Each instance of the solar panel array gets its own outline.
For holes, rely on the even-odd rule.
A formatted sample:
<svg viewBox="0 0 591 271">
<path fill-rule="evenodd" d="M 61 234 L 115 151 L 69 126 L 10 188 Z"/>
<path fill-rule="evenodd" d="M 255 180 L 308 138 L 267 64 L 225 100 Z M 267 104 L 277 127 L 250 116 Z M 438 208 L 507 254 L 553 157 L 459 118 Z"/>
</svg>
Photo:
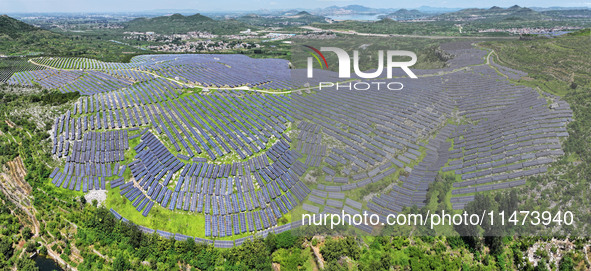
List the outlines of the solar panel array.
<svg viewBox="0 0 591 271">
<path fill-rule="evenodd" d="M 46 57 L 34 58 L 33 62 L 45 66 L 64 70 L 49 69 L 42 71 L 26 71 L 16 73 L 7 81 L 12 84 L 31 84 L 31 81 L 36 81 L 45 87 L 58 89 L 64 92 L 73 91 L 79 91 L 83 94 L 91 94 L 119 89 L 134 82 L 146 81 L 159 77 L 172 78 L 184 83 L 199 85 L 206 87 L 231 87 L 246 86 L 259 89 L 287 90 L 296 87 L 290 77 L 288 61 L 279 59 L 255 59 L 242 55 L 209 55 L 186 54 L 182 55 L 148 55 L 136 56 L 128 63 L 120 63 L 104 62 L 92 59 L 80 58 Z"/>
<path fill-rule="evenodd" d="M 72 131 L 72 133 L 66 132 L 58 138 L 59 124 L 54 125 L 54 139 L 53 154 L 59 157 L 64 157 L 66 162 L 63 171 L 59 168 L 55 168 L 50 176 L 53 184 L 57 187 L 61 187 L 73 190 L 86 192 L 90 190 L 105 190 L 106 186 L 107 178 L 121 177 L 123 173 L 120 164 L 124 159 L 124 152 L 129 148 L 128 141 L 128 132 L 124 130 L 109 131 L 103 132 L 86 132 L 82 138 L 79 133 Z"/>
<path fill-rule="evenodd" d="M 470 194 L 525 185 L 527 177 L 545 173 L 555 158 L 564 154 L 559 138 L 567 136 L 566 125 L 572 118 L 572 112 L 567 103 L 556 96 L 540 93 L 530 88 L 513 85 L 487 65 L 482 65 L 486 52 L 474 48 L 468 42 L 443 44 L 442 48 L 455 56 L 444 70 L 453 73 L 415 79 L 398 78 L 390 81 L 401 82 L 405 90 L 397 91 L 373 89 L 362 93 L 335 87 L 326 87 L 316 93 L 292 95 L 293 114 L 298 142 L 295 146 L 296 151 L 307 156 L 305 165 L 317 167 L 315 179 L 318 183 L 304 203 L 303 210 L 314 214 L 346 212 L 352 214 L 365 210 L 379 215 L 385 223 L 385 215 L 400 213 L 405 207 L 425 205 L 429 184 L 435 181 L 439 171 L 450 172 L 461 175 L 462 181 L 454 183 L 451 202 L 455 209 L 460 209 L 475 198 Z M 386 190 L 362 203 L 338 193 L 362 188 L 385 179 L 389 180 Z M 501 70 L 510 78 L 522 77 L 525 73 L 506 68 Z M 427 74 L 440 71 L 417 70 L 416 74 Z M 469 65 L 476 65 L 465 70 L 451 71 Z M 363 225 L 359 228 L 367 232 L 372 229 Z M 449 123 L 450 119 L 463 124 Z M 406 174 L 394 175 L 398 171 Z"/>
<path fill-rule="evenodd" d="M 42 66 L 35 65 L 29 62 L 27 58 L 19 57 L 3 57 L 2 60 L 3 64 L 0 70 L 0 82 L 3 83 L 7 82 L 12 75 L 16 73 L 29 71 L 36 70 L 41 70 L 46 68 Z"/>
<path fill-rule="evenodd" d="M 205 67 L 220 63 L 218 57 L 231 62 L 234 71 L 246 71 L 246 67 L 280 65 L 285 61 L 264 61 L 222 56 L 144 56 L 128 64 L 106 63 L 82 59 L 42 58 L 33 60 L 46 65 L 73 70 L 52 70 L 44 78 L 64 76 L 69 80 L 48 87 L 62 89 L 86 78 L 100 85 L 96 91 L 90 86 L 85 86 L 87 96 L 81 98 L 70 111 L 56 119 L 52 133 L 53 155 L 76 165 L 65 167 L 70 171 L 84 163 L 97 163 L 105 168 L 94 174 L 103 178 L 97 179 L 98 188 L 106 188 L 104 183 L 111 181 L 111 188 L 120 188 L 120 194 L 129 200 L 142 215 L 148 216 L 155 203 L 168 210 L 178 210 L 216 215 L 216 235 L 232 235 L 235 222 L 239 230 L 257 231 L 277 224 L 277 220 L 298 203 L 294 197 L 279 197 L 290 190 L 302 200 L 309 189 L 300 182 L 296 172 L 289 173 L 293 158 L 289 149 L 290 139 L 284 133 L 291 118 L 288 113 L 289 97 L 260 95 L 242 92 L 240 97 L 225 95 L 204 95 L 196 94 L 180 97 L 183 85 L 158 76 L 166 74 L 174 78 L 172 70 L 179 72 L 192 70 L 187 65 L 194 62 Z M 104 142 L 102 134 L 125 135 L 125 144 L 105 144 L 94 147 L 89 143 Z M 132 160 L 123 161 L 125 150 L 129 149 L 129 140 L 140 138 L 140 143 L 132 148 L 137 153 Z M 245 212 L 256 219 L 248 226 L 233 220 L 231 215 Z M 257 76 L 241 75 L 242 79 L 270 76 L 262 69 Z M 62 185 L 63 174 L 58 169 L 54 175 L 57 184 Z M 127 182 L 120 177 L 129 168 L 133 179 Z M 88 185 L 85 176 L 83 189 L 97 187 L 92 177 Z M 222 158 L 242 161 L 228 163 L 213 162 Z M 112 163 L 127 163 L 112 169 Z M 69 174 L 75 177 L 89 175 L 83 171 L 82 175 Z M 37 80 L 36 77 L 28 77 L 21 80 Z M 97 77 L 111 82 L 103 84 Z M 219 70 L 216 76 L 229 72 Z M 89 74 L 99 76 L 90 78 Z"/>
<path fill-rule="evenodd" d="M 247 234 L 265 236 L 271 232 L 279 233 L 301 225 L 301 220 L 278 226 L 280 219 L 297 206 L 312 214 L 341 213 L 356 214 L 366 211 L 384 217 L 410 206 L 424 206 L 428 189 L 440 170 L 461 175 L 462 181 L 454 183 L 451 202 L 455 209 L 461 209 L 475 197 L 471 194 L 523 185 L 527 177 L 546 172 L 550 163 L 563 153 L 559 139 L 568 135 L 564 126 L 573 118 L 569 105 L 556 96 L 541 95 L 533 89 L 512 85 L 488 65 L 479 65 L 487 53 L 460 42 L 441 47 L 455 56 L 445 70 L 451 73 L 417 79 L 396 78 L 406 86 L 403 91 L 375 90 L 362 93 L 332 88 L 307 94 L 273 95 L 235 90 L 216 90 L 217 87 L 246 85 L 259 88 L 285 89 L 302 84 L 286 78 L 283 60 L 255 60 L 242 56 L 216 55 L 151 55 L 134 57 L 130 63 L 106 63 L 81 59 L 45 58 L 35 60 L 46 65 L 77 70 L 44 70 L 15 73 L 12 82 L 41 81 L 49 87 L 67 91 L 78 84 L 88 92 L 74 104 L 73 109 L 56 119 L 51 135 L 54 157 L 65 159 L 65 167 L 55 169 L 50 176 L 56 186 L 74 190 L 106 189 L 106 182 L 146 218 L 152 209 L 201 215 L 205 219 L 204 239 L 195 238 L 197 242 L 212 243 L 211 239 Z M 348 191 L 364 188 L 373 183 L 385 183 L 385 190 L 362 199 L 349 197 Z M 213 87 L 214 91 L 198 93 L 186 90 L 187 83 Z M 167 238 L 182 240 L 194 237 L 145 228 Z M 224 248 L 242 244 L 247 238 L 234 241 L 214 241 L 216 247 Z M 305 176 L 315 186 L 312 190 L 303 182 L 305 174 L 312 167 L 315 174 Z M 514 76 L 523 76 L 519 71 L 503 70 Z M 359 225 L 360 230 L 372 232 L 371 226 Z M 125 171 L 131 172 L 131 179 L 123 178 Z M 428 74 L 429 70 L 418 70 L 416 74 Z M 127 220 L 112 210 L 117 219 Z M 455 70 L 468 65 L 474 65 L 467 69 Z"/>
</svg>

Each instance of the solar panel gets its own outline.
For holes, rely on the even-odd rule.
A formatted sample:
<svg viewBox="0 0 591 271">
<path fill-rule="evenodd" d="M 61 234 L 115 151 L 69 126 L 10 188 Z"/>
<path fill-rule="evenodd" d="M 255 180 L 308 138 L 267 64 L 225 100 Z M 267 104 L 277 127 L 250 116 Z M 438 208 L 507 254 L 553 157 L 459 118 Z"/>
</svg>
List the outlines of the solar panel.
<svg viewBox="0 0 591 271">
<path fill-rule="evenodd" d="M 252 232 L 253 231 L 257 231 L 257 230 L 254 223 L 252 212 L 248 212 L 247 211 L 246 216 L 248 223 L 248 231 Z"/>
</svg>

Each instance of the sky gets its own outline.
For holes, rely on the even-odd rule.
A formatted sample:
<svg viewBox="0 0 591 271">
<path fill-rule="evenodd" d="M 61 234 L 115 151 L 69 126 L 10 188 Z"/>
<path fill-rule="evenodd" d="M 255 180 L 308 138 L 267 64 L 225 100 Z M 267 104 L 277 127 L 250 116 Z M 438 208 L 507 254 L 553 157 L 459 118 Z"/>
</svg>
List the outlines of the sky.
<svg viewBox="0 0 591 271">
<path fill-rule="evenodd" d="M 554 6 L 569 7 L 591 7 L 591 0 L 568 0 L 562 1 L 552 0 L 504 0 L 498 1 L 476 0 L 420 0 L 408 1 L 386 0 L 296 0 L 221 0 L 215 1 L 205 0 L 76 0 L 0 0 L 0 14 L 7 13 L 30 12 L 136 12 L 160 10 L 195 10 L 204 12 L 227 11 L 250 11 L 264 9 L 290 9 L 294 8 L 305 9 L 323 8 L 334 5 L 343 6 L 356 4 L 374 8 L 413 8 L 424 6 L 454 8 L 461 8 L 476 7 L 485 8 L 493 6 L 508 7 L 516 4 L 521 6 L 532 7 L 550 7 Z"/>
</svg>

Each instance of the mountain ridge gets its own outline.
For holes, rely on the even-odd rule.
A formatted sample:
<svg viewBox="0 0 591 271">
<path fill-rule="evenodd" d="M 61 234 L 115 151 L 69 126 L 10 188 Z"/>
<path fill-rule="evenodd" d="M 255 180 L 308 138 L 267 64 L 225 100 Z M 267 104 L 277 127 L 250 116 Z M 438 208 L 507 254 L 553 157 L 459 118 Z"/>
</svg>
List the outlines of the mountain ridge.
<svg viewBox="0 0 591 271">
<path fill-rule="evenodd" d="M 125 29 L 128 31 L 149 32 L 153 32 L 161 34 L 166 34 L 183 33 L 197 31 L 208 32 L 214 34 L 236 34 L 239 32 L 251 27 L 241 22 L 234 20 L 216 20 L 198 13 L 186 16 L 176 13 L 171 15 L 148 18 L 143 17 L 134 19 L 124 24 Z"/>
</svg>

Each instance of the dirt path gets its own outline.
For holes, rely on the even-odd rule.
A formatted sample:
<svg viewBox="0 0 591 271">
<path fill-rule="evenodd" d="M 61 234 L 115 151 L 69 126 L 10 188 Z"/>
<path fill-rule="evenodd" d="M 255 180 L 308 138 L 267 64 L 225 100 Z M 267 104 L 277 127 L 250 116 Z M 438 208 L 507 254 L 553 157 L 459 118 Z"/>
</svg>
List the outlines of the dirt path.
<svg viewBox="0 0 591 271">
<path fill-rule="evenodd" d="M 102 254 L 93 247 L 92 250 L 95 254 L 104 259 L 107 261 L 108 261 L 107 257 Z"/>
<path fill-rule="evenodd" d="M 139 70 L 134 68 L 129 68 L 129 70 L 133 70 L 139 72 L 149 74 L 155 77 L 156 78 L 160 78 L 175 82 L 176 83 L 182 85 L 192 87 L 196 87 L 194 86 L 177 80 L 172 78 L 166 77 L 161 76 L 152 72 L 143 70 Z M 74 71 L 78 71 L 81 69 L 71 69 L 57 68 L 49 65 L 43 64 L 36 62 L 32 59 L 29 59 L 28 62 L 33 64 L 36 65 L 55 70 Z M 104 70 L 102 69 L 84 69 L 82 70 L 102 71 Z"/>
<path fill-rule="evenodd" d="M 301 91 L 309 90 L 319 88 L 317 87 L 309 87 L 303 88 L 284 91 L 270 91 L 266 90 L 252 89 L 246 86 L 239 86 L 241 87 L 229 88 L 221 87 L 216 89 L 227 90 L 241 90 L 257 92 L 269 94 L 290 94 L 294 92 Z M 152 75 L 157 78 L 160 78 L 168 80 L 187 87 L 197 87 L 194 85 L 185 83 L 168 77 L 164 77 L 149 71 L 141 70 L 130 68 L 130 70 L 134 70 L 140 72 Z M 440 76 L 446 74 L 453 73 L 465 70 L 469 67 L 463 67 L 450 71 L 441 73 L 427 74 L 417 76 L 419 77 L 425 77 Z M 37 63 L 32 59 L 28 59 L 30 63 L 51 69 L 58 70 L 66 70 L 64 71 L 73 70 L 80 70 L 78 69 L 66 69 L 56 68 L 48 65 Z M 352 79 L 338 83 L 345 83 L 359 80 L 357 79 Z M 92 70 L 101 71 L 101 69 L 84 69 L 87 70 Z M 487 59 L 487 65 L 488 63 L 488 57 Z"/>
</svg>

